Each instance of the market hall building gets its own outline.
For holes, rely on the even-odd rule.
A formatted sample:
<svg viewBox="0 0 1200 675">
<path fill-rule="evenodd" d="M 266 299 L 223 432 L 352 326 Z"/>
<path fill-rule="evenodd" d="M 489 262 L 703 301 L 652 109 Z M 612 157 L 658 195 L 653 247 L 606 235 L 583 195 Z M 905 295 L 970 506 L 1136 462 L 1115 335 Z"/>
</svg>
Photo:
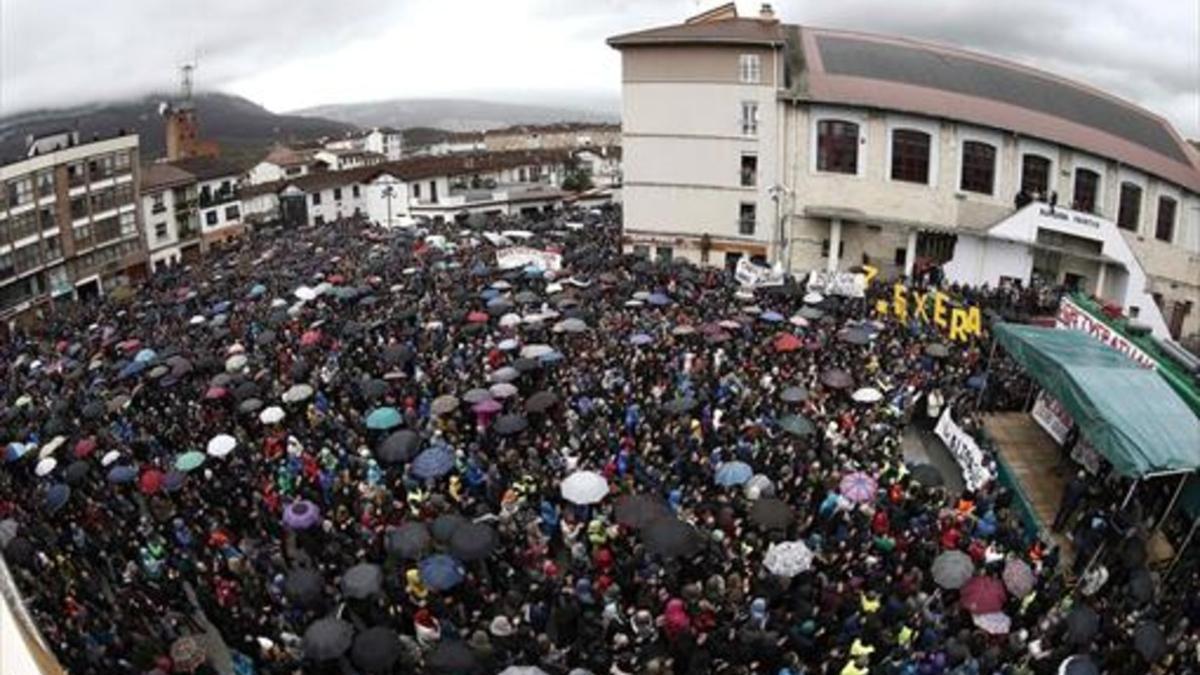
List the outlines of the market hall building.
<svg viewBox="0 0 1200 675">
<path fill-rule="evenodd" d="M 975 284 L 1041 279 L 1073 286 L 1117 304 L 1163 339 L 1200 333 L 1200 154 L 1161 117 L 1096 89 L 995 57 L 899 38 L 781 24 L 767 4 L 756 18 L 741 18 L 731 3 L 675 25 L 616 36 L 607 42 L 622 53 L 624 250 L 656 259 L 678 257 L 729 268 L 745 257 L 780 266 L 798 277 L 814 269 L 844 270 L 868 262 L 888 278 L 939 266 L 948 281 Z"/>
</svg>

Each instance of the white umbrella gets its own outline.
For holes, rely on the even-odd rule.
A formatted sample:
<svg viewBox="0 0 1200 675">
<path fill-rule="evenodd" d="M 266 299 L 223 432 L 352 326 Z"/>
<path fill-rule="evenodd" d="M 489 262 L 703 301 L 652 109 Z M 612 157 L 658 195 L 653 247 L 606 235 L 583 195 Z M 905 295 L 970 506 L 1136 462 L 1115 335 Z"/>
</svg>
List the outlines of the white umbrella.
<svg viewBox="0 0 1200 675">
<path fill-rule="evenodd" d="M 818 304 L 822 302 L 825 298 L 819 293 L 814 291 L 806 294 L 803 299 L 803 302 L 807 304 Z"/>
<path fill-rule="evenodd" d="M 242 344 L 238 343 L 233 343 L 227 350 L 227 354 L 232 356 L 233 355 L 241 354 L 245 353 L 245 348 Z"/>
<path fill-rule="evenodd" d="M 64 445 L 67 439 L 63 436 L 56 436 L 42 447 L 39 453 L 39 458 L 46 458 L 51 456 L 60 448 Z"/>
<path fill-rule="evenodd" d="M 641 307 L 644 305 L 643 301 L 634 299 L 627 301 L 624 303 L 626 307 L 634 308 Z"/>
<path fill-rule="evenodd" d="M 520 357 L 535 359 L 554 352 L 554 350 L 551 346 L 544 344 L 530 344 L 522 348 L 520 352 Z"/>
<path fill-rule="evenodd" d="M 314 391 L 310 385 L 304 384 L 295 384 L 283 394 L 282 399 L 284 402 L 293 403 L 304 401 L 308 399 L 313 395 Z"/>
<path fill-rule="evenodd" d="M 1009 633 L 1011 628 L 1011 618 L 1003 612 L 993 612 L 995 613 L 976 614 L 972 617 L 975 625 L 991 635 L 1005 635 Z"/>
<path fill-rule="evenodd" d="M 563 285 L 558 283 L 552 283 L 547 285 L 544 291 L 546 295 L 550 295 L 558 293 L 563 291 L 564 289 Z"/>
<path fill-rule="evenodd" d="M 561 485 L 561 494 L 564 499 L 573 503 L 583 505 L 597 503 L 607 496 L 609 491 L 607 479 L 601 474 L 591 471 L 577 471 L 564 479 Z"/>
<path fill-rule="evenodd" d="M 106 467 L 116 462 L 120 457 L 119 451 L 115 450 L 110 450 L 102 457 L 101 462 L 102 466 Z"/>
<path fill-rule="evenodd" d="M 57 467 L 57 460 L 52 457 L 45 457 L 39 461 L 35 467 L 35 474 L 40 477 L 45 476 L 52 472 Z"/>
<path fill-rule="evenodd" d="M 491 288 L 502 291 L 512 289 L 512 284 L 505 280 L 499 280 L 491 284 Z"/>
<path fill-rule="evenodd" d="M 866 387 L 855 391 L 852 395 L 852 399 L 857 402 L 864 403 L 874 403 L 882 400 L 883 394 L 877 389 L 870 387 Z"/>
<path fill-rule="evenodd" d="M 771 545 L 766 554 L 763 563 L 767 570 L 776 575 L 791 578 L 812 568 L 813 552 L 801 541 L 788 541 Z"/>
<path fill-rule="evenodd" d="M 762 474 L 756 474 L 751 477 L 742 487 L 747 499 L 753 500 L 774 495 L 775 491 L 775 487 L 772 481 L 766 476 Z"/>
<path fill-rule="evenodd" d="M 234 373 L 244 369 L 248 361 L 247 357 L 243 354 L 237 354 L 226 360 L 225 365 L 226 371 L 230 373 Z"/>
<path fill-rule="evenodd" d="M 272 406 L 262 410 L 259 416 L 260 421 L 265 424 L 274 424 L 283 420 L 285 416 L 285 413 L 283 409 L 277 406 Z"/>
<path fill-rule="evenodd" d="M 521 316 L 515 313 L 509 313 L 502 316 L 499 320 L 499 326 L 503 328 L 510 328 L 518 326 L 523 322 Z"/>
<path fill-rule="evenodd" d="M 502 382 L 493 385 L 488 389 L 493 398 L 500 399 L 510 398 L 518 393 L 518 389 L 512 384 Z"/>
<path fill-rule="evenodd" d="M 499 342 L 496 347 L 502 351 L 512 351 L 518 348 L 520 344 L 518 340 L 512 338 L 508 338 Z"/>
<path fill-rule="evenodd" d="M 313 289 L 306 286 L 301 286 L 294 290 L 295 297 L 301 300 L 307 301 L 314 300 L 317 296 L 317 292 Z"/>
<path fill-rule="evenodd" d="M 209 441 L 207 447 L 207 454 L 214 457 L 221 458 L 226 456 L 235 449 L 237 442 L 233 436 L 226 434 L 218 434 Z"/>
<path fill-rule="evenodd" d="M 803 328 L 809 326 L 809 321 L 805 317 L 798 315 L 790 317 L 789 321 L 792 325 Z"/>
<path fill-rule="evenodd" d="M 207 319 L 202 315 L 194 315 L 189 322 L 192 325 L 199 325 L 205 323 Z"/>
<path fill-rule="evenodd" d="M 287 301 L 281 298 L 275 298 L 270 302 L 270 307 L 275 308 L 280 308 L 285 306 L 288 304 Z"/>
<path fill-rule="evenodd" d="M 749 291 L 740 290 L 735 293 L 735 298 L 740 300 L 747 301 L 753 301 L 755 297 L 753 293 Z"/>
</svg>

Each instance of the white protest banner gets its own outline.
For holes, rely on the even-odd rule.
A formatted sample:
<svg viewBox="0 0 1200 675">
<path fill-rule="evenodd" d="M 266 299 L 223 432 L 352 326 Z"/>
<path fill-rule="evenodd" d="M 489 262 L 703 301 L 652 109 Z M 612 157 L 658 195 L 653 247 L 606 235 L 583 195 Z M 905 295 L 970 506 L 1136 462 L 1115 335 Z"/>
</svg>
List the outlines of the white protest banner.
<svg viewBox="0 0 1200 675">
<path fill-rule="evenodd" d="M 735 277 L 740 285 L 751 288 L 779 286 L 784 283 L 783 271 L 757 265 L 745 258 L 740 258 L 735 269 Z"/>
<path fill-rule="evenodd" d="M 1031 414 L 1035 420 L 1061 447 L 1074 423 L 1072 416 L 1066 411 L 1058 400 L 1043 390 L 1037 395 Z M 1096 474 L 1101 467 L 1099 454 L 1087 440 L 1081 437 L 1076 442 L 1071 452 L 1071 458 L 1092 474 Z"/>
<path fill-rule="evenodd" d="M 813 291 L 828 295 L 836 295 L 844 297 L 857 298 L 864 298 L 867 285 L 867 278 L 865 274 L 849 272 L 843 272 L 823 270 L 814 270 L 808 275 L 807 291 Z"/>
<path fill-rule="evenodd" d="M 944 443 L 956 459 L 961 469 L 964 482 L 968 490 L 977 490 L 994 478 L 986 465 L 985 456 L 973 437 L 966 433 L 952 418 L 948 407 L 940 417 L 933 431 Z"/>
<path fill-rule="evenodd" d="M 559 271 L 562 266 L 562 256 L 557 253 L 526 247 L 518 246 L 497 250 L 497 265 L 502 269 L 514 269 L 532 266 L 547 271 Z"/>
<path fill-rule="evenodd" d="M 1056 317 L 1056 328 L 1068 328 L 1084 332 L 1098 339 L 1105 344 L 1128 356 L 1140 365 L 1153 370 L 1157 369 L 1157 362 L 1148 354 L 1087 310 L 1077 304 L 1067 297 L 1062 297 Z"/>
</svg>

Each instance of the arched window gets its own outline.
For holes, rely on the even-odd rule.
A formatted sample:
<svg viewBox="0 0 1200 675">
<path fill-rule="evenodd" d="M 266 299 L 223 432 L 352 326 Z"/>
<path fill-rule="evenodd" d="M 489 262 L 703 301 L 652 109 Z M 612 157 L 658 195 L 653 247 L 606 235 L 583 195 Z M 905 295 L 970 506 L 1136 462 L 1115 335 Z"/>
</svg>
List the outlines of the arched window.
<svg viewBox="0 0 1200 675">
<path fill-rule="evenodd" d="M 893 180 L 925 184 L 929 183 L 930 147 L 931 140 L 929 134 L 920 130 L 900 128 L 892 130 L 891 176 Z"/>
<path fill-rule="evenodd" d="M 1049 159 L 1043 156 L 1035 154 L 1024 154 L 1022 160 L 1021 188 L 1029 197 L 1038 194 L 1048 198 L 1051 163 Z"/>
<path fill-rule="evenodd" d="M 1075 172 L 1073 203 L 1073 209 L 1090 213 L 1095 213 L 1097 204 L 1100 180 L 1099 173 L 1086 168 L 1077 168 Z"/>
<path fill-rule="evenodd" d="M 817 155 L 817 171 L 850 174 L 857 174 L 859 124 L 842 120 L 820 120 L 818 124 Z"/>
<path fill-rule="evenodd" d="M 995 146 L 985 142 L 969 140 L 963 143 L 960 186 L 962 190 L 990 195 L 994 193 L 996 150 Z"/>
</svg>

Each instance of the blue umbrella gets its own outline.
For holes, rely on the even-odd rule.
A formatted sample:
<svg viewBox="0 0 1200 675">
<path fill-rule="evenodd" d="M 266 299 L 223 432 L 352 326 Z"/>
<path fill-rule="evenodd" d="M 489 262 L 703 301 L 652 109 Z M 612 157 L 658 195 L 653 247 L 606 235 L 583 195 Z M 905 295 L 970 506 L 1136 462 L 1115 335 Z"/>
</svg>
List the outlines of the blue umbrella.
<svg viewBox="0 0 1200 675">
<path fill-rule="evenodd" d="M 716 472 L 715 478 L 715 482 L 719 485 L 727 487 L 730 486 L 740 485 L 748 481 L 753 476 L 753 471 L 751 467 L 744 462 L 738 461 L 732 461 L 721 464 Z"/>
<path fill-rule="evenodd" d="M 491 298 L 487 300 L 486 307 L 491 308 L 501 306 L 511 305 L 511 302 L 501 296 L 496 296 Z"/>
<path fill-rule="evenodd" d="M 436 590 L 447 590 L 461 583 L 464 577 L 464 572 L 460 563 L 449 555 L 437 554 L 426 558 L 420 561 L 419 568 L 421 579 L 424 584 Z"/>
<path fill-rule="evenodd" d="M 645 299 L 649 304 L 657 306 L 664 306 L 670 304 L 671 300 L 668 296 L 662 293 L 652 293 Z"/>
<path fill-rule="evenodd" d="M 523 272 L 526 277 L 535 278 L 543 276 L 545 272 L 544 270 L 534 265 L 531 265 L 524 268 Z"/>
<path fill-rule="evenodd" d="M 967 380 L 966 385 L 969 389 L 979 390 L 983 389 L 986 384 L 987 378 L 986 373 L 982 373 L 977 375 L 972 376 Z"/>
<path fill-rule="evenodd" d="M 136 467 L 125 465 L 118 465 L 109 470 L 107 477 L 109 482 L 118 484 L 129 483 L 133 481 L 138 475 L 138 471 Z"/>
<path fill-rule="evenodd" d="M 221 301 L 214 305 L 211 310 L 211 314 L 223 314 L 227 312 L 230 307 L 231 307 L 232 303 L 228 301 Z"/>
<path fill-rule="evenodd" d="M 29 452 L 29 446 L 19 442 L 11 442 L 5 447 L 5 462 L 13 462 L 19 459 Z"/>
<path fill-rule="evenodd" d="M 413 461 L 411 465 L 412 474 L 422 479 L 436 478 L 449 473 L 454 464 L 454 457 L 452 452 L 444 446 L 432 446 L 421 452 Z"/>
<path fill-rule="evenodd" d="M 398 410 L 392 407 L 383 407 L 372 410 L 366 417 L 366 425 L 368 429 L 377 430 L 385 430 L 397 427 L 402 424 L 402 417 Z"/>
<path fill-rule="evenodd" d="M 764 321 L 771 323 L 775 323 L 782 322 L 784 319 L 783 315 L 774 311 L 767 311 L 760 314 L 759 318 Z"/>
<path fill-rule="evenodd" d="M 157 358 L 157 354 L 153 349 L 145 348 L 140 350 L 135 357 L 135 362 L 149 363 Z"/>
<path fill-rule="evenodd" d="M 654 340 L 651 336 L 645 333 L 636 333 L 629 338 L 629 342 L 631 345 L 640 346 L 651 344 Z"/>
<path fill-rule="evenodd" d="M 47 490 L 45 498 L 45 508 L 51 513 L 56 512 L 66 504 L 72 491 L 66 484 L 58 483 L 53 485 Z"/>
<path fill-rule="evenodd" d="M 146 367 L 146 363 L 142 361 L 133 360 L 123 367 L 119 374 L 119 378 L 123 379 L 135 376 L 141 373 Z"/>
<path fill-rule="evenodd" d="M 547 364 L 557 363 L 561 361 L 566 357 L 560 352 L 554 350 L 539 357 L 539 359 L 542 363 Z"/>
<path fill-rule="evenodd" d="M 266 285 L 261 284 L 256 284 L 249 290 L 249 297 L 260 297 L 264 295 L 267 291 Z"/>
<path fill-rule="evenodd" d="M 493 288 L 487 288 L 480 293 L 480 297 L 485 300 L 490 300 L 499 296 L 501 291 Z"/>
<path fill-rule="evenodd" d="M 165 474 L 162 485 L 162 489 L 167 492 L 174 492 L 181 488 L 186 480 L 188 474 L 172 469 Z"/>
</svg>

